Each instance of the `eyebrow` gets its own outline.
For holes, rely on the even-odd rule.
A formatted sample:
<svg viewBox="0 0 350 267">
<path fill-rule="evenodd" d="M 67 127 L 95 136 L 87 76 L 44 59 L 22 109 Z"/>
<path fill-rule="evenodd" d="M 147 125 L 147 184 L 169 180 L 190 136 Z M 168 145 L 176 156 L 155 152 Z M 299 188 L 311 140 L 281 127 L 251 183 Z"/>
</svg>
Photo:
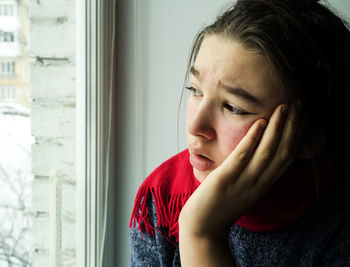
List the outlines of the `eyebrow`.
<svg viewBox="0 0 350 267">
<path fill-rule="evenodd" d="M 229 93 L 235 96 L 243 99 L 253 104 L 260 105 L 264 104 L 262 102 L 262 101 L 255 96 L 249 93 L 245 90 L 241 88 L 233 88 L 225 85 L 220 82 L 219 86 L 224 89 Z M 193 66 L 191 66 L 190 71 L 191 74 L 198 78 L 200 76 L 200 72 Z"/>
<path fill-rule="evenodd" d="M 220 82 L 220 87 L 224 89 L 229 93 L 233 95 L 243 99 L 247 101 L 253 103 L 251 104 L 261 105 L 263 104 L 262 101 L 255 96 L 249 93 L 245 90 L 241 88 L 233 88 L 225 85 Z"/>
<path fill-rule="evenodd" d="M 194 75 L 194 76 L 198 78 L 200 75 L 199 71 L 194 68 L 196 67 L 192 66 L 191 65 L 190 72 L 190 73 Z"/>
</svg>

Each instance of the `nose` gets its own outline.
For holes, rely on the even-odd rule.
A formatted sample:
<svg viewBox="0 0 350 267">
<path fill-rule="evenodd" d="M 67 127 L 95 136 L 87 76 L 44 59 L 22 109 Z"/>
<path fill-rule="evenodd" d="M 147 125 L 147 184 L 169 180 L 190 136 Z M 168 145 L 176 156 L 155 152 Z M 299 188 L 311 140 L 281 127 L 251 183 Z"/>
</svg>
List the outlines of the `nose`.
<svg viewBox="0 0 350 267">
<path fill-rule="evenodd" d="M 199 138 L 204 139 L 204 141 L 209 141 L 214 139 L 216 135 L 215 126 L 215 113 L 214 109 L 210 105 L 203 102 L 199 105 L 195 107 L 187 108 L 187 129 L 188 133 Z"/>
</svg>

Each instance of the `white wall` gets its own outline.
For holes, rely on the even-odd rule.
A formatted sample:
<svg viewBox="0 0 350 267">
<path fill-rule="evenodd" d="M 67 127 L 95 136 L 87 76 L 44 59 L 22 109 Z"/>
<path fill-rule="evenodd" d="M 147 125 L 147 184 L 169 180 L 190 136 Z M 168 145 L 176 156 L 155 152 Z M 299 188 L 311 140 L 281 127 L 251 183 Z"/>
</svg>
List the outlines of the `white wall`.
<svg viewBox="0 0 350 267">
<path fill-rule="evenodd" d="M 330 1 L 326 1 L 333 7 L 333 10 L 345 20 L 349 23 L 350 21 L 350 1 L 348 0 L 328 0 Z"/>
</svg>

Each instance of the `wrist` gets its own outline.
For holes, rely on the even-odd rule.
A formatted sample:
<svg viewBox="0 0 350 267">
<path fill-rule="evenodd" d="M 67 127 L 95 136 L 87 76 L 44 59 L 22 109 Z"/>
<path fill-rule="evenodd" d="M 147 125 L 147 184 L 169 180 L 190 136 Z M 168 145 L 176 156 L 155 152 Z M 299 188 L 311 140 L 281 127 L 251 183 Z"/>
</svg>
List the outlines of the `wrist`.
<svg viewBox="0 0 350 267">
<path fill-rule="evenodd" d="M 203 266 L 207 267 L 216 266 L 235 266 L 235 262 L 229 247 L 228 236 L 216 235 L 206 235 L 198 234 L 198 232 L 188 231 L 188 228 L 184 227 L 180 227 L 179 236 L 179 245 L 180 251 L 181 265 L 185 267 L 188 266 Z"/>
<path fill-rule="evenodd" d="M 182 233 L 195 239 L 202 240 L 210 240 L 215 242 L 219 242 L 226 241 L 228 237 L 231 227 L 231 225 L 225 225 L 222 223 L 218 223 L 217 219 L 203 221 L 194 220 L 192 213 L 185 209 L 183 209 L 180 214 L 178 221 L 179 229 L 179 233 Z"/>
</svg>

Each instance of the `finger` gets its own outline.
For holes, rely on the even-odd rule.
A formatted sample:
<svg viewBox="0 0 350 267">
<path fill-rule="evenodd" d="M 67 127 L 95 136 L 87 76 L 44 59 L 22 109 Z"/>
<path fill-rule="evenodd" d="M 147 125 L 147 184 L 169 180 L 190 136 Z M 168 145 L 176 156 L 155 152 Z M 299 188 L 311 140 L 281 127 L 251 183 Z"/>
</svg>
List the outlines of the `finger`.
<svg viewBox="0 0 350 267">
<path fill-rule="evenodd" d="M 283 130 L 286 119 L 287 107 L 285 104 L 278 106 L 273 113 L 266 128 L 259 144 L 255 152 L 246 168 L 242 174 L 243 174 L 245 178 L 245 182 L 256 182 L 260 177 L 264 170 L 270 163 L 274 158 L 279 145 Z"/>
<path fill-rule="evenodd" d="M 264 171 L 259 179 L 258 183 L 265 187 L 268 187 L 275 183 L 275 182 L 284 172 L 295 158 L 296 153 L 297 131 L 297 121 L 295 109 L 291 107 L 288 117 L 284 126 L 283 133 L 276 152 L 276 155 L 273 159 L 269 165 Z"/>
<path fill-rule="evenodd" d="M 226 159 L 222 164 L 220 170 L 224 174 L 223 177 L 228 177 L 231 179 L 235 177 L 238 177 L 241 172 L 249 161 L 255 151 L 256 147 L 259 142 L 265 127 L 267 123 L 264 119 L 256 120 L 247 133 L 233 151 Z"/>
</svg>

